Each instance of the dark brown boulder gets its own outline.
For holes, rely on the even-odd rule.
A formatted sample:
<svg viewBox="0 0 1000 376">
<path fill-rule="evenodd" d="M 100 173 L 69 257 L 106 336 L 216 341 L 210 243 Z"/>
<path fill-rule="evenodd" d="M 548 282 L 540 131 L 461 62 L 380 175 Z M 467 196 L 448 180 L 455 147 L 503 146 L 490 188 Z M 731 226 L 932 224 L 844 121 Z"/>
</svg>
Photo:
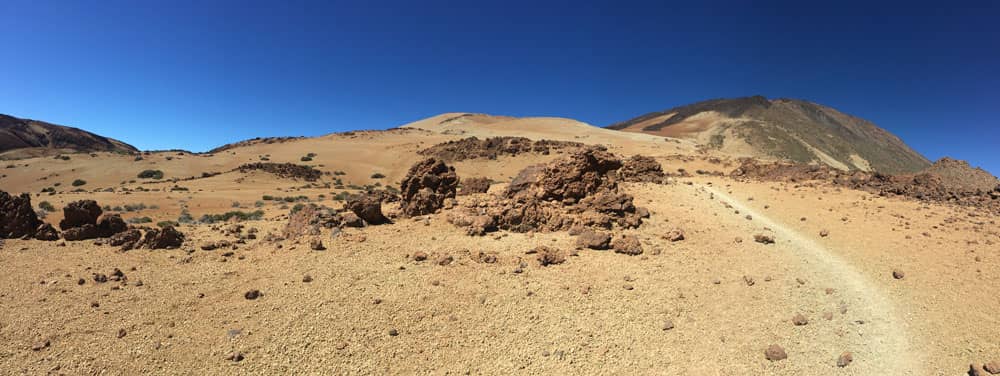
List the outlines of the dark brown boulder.
<svg viewBox="0 0 1000 376">
<path fill-rule="evenodd" d="M 148 249 L 171 249 L 180 247 L 184 240 L 184 235 L 171 226 L 167 226 L 162 229 L 151 229 L 146 232 L 141 242 L 141 246 Z"/>
<path fill-rule="evenodd" d="M 94 224 L 86 224 L 79 226 L 66 229 L 63 232 L 63 238 L 68 241 L 77 241 L 100 238 L 102 234 L 101 230 Z"/>
<path fill-rule="evenodd" d="M 405 215 L 414 216 L 434 213 L 444 206 L 444 199 L 456 197 L 456 190 L 459 180 L 454 168 L 447 165 L 442 161 L 432 158 L 428 158 L 413 165 L 401 183 L 402 205 L 402 210 Z"/>
<path fill-rule="evenodd" d="M 465 178 L 461 180 L 461 189 L 458 194 L 461 195 L 466 195 L 480 193 L 487 193 L 491 184 L 491 179 L 482 177 L 476 177 L 472 178 Z"/>
<path fill-rule="evenodd" d="M 11 195 L 6 192 L 0 191 L 0 238 L 20 238 L 26 236 L 32 236 L 42 223 L 31 205 L 30 197 L 27 193 L 16 196 Z"/>
<path fill-rule="evenodd" d="M 128 226 L 124 220 L 117 214 L 104 214 L 98 218 L 97 225 L 101 233 L 101 237 L 109 237 L 113 235 L 124 231 L 128 229 Z"/>
<path fill-rule="evenodd" d="M 72 228 L 81 227 L 85 225 L 96 225 L 98 219 L 103 212 L 95 200 L 80 200 L 68 204 L 63 208 L 64 218 L 59 225 L 60 229 L 65 230 Z"/>
<path fill-rule="evenodd" d="M 52 225 L 48 223 L 44 223 L 37 228 L 34 235 L 35 239 L 46 241 L 53 241 L 59 239 L 59 233 Z"/>
<path fill-rule="evenodd" d="M 609 248 L 611 240 L 611 236 L 606 233 L 588 229 L 583 231 L 578 237 L 576 243 L 578 247 L 597 250 L 605 250 Z"/>
<path fill-rule="evenodd" d="M 361 194 L 352 197 L 347 200 L 346 207 L 351 211 L 370 225 L 376 225 L 390 223 L 389 219 L 384 216 L 381 209 L 381 201 L 375 197 L 367 194 Z"/>
<path fill-rule="evenodd" d="M 114 246 L 120 246 L 123 251 L 127 251 L 136 248 L 142 237 L 141 231 L 137 229 L 127 229 L 127 230 L 113 234 L 109 240 L 109 245 Z"/>
</svg>

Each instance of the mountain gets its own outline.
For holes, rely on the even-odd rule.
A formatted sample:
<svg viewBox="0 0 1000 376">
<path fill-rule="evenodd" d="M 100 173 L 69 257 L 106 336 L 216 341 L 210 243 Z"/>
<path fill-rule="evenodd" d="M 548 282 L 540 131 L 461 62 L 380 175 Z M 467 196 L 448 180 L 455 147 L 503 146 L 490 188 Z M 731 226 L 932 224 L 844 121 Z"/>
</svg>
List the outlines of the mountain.
<svg viewBox="0 0 1000 376">
<path fill-rule="evenodd" d="M 803 100 L 779 98 L 770 100 L 762 96 L 709 100 L 640 116 L 608 127 L 615 130 L 694 140 L 705 148 L 716 149 L 731 155 L 739 156 L 780 158 L 802 163 L 819 162 L 844 170 L 871 170 L 889 173 L 907 173 L 919 171 L 930 166 L 930 162 L 891 133 L 866 120 L 846 114 L 829 107 Z"/>
<path fill-rule="evenodd" d="M 135 147 L 120 141 L 98 135 L 75 128 L 52 124 L 40 121 L 18 118 L 0 113 L 0 159 L 11 159 L 54 155 L 62 153 L 107 151 L 114 152 L 133 153 L 138 151 Z"/>
</svg>

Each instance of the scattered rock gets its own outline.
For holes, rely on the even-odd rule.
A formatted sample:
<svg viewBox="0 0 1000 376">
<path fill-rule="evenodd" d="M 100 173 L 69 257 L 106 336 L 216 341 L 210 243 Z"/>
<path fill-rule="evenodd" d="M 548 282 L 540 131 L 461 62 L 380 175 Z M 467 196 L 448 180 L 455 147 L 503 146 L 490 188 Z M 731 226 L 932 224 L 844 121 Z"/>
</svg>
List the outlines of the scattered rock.
<svg viewBox="0 0 1000 376">
<path fill-rule="evenodd" d="M 616 253 L 620 253 L 630 255 L 638 255 L 644 253 L 639 239 L 633 235 L 621 235 L 613 239 L 612 243 L 612 247 Z"/>
<path fill-rule="evenodd" d="M 775 243 L 775 238 L 771 235 L 761 234 L 758 234 L 754 235 L 754 240 L 759 243 L 766 244 L 771 244 Z"/>
<path fill-rule="evenodd" d="M 822 237 L 827 237 L 829 235 L 829 231 L 825 229 L 824 229 L 820 231 L 819 234 Z"/>
<path fill-rule="evenodd" d="M 608 233 L 585 229 L 577 238 L 576 243 L 577 247 L 598 250 L 605 250 L 609 248 L 611 241 L 611 237 Z"/>
<path fill-rule="evenodd" d="M 786 359 L 787 355 L 784 349 L 780 346 L 776 344 L 772 344 L 766 349 L 765 354 L 766 359 L 772 361 L 778 361 Z"/>
<path fill-rule="evenodd" d="M 808 324 L 808 321 L 803 314 L 796 314 L 792 319 L 793 324 L 796 326 L 803 326 Z"/>
<path fill-rule="evenodd" d="M 440 266 L 445 266 L 451 264 L 454 260 L 454 259 L 451 255 L 445 254 L 440 256 L 436 259 L 436 263 Z"/>
<path fill-rule="evenodd" d="M 902 270 L 898 269 L 894 269 L 892 272 L 892 274 L 893 278 L 899 280 L 904 278 L 905 277 L 905 273 Z"/>
<path fill-rule="evenodd" d="M 534 253 L 537 253 L 537 259 L 540 265 L 544 267 L 545 266 L 560 264 L 565 262 L 565 255 L 560 250 L 544 246 L 539 246 L 534 249 Z"/>
<path fill-rule="evenodd" d="M 126 330 L 124 329 L 119 329 L 116 335 L 116 338 L 120 339 L 126 336 L 127 334 Z"/>
<path fill-rule="evenodd" d="M 413 254 L 412 259 L 415 261 L 419 262 L 427 260 L 428 256 L 428 254 L 422 251 L 418 251 Z"/>
<path fill-rule="evenodd" d="M 237 168 L 238 172 L 245 173 L 255 170 L 258 170 L 273 174 L 283 178 L 300 179 L 307 181 L 316 181 L 322 176 L 322 172 L 310 166 L 300 165 L 289 163 L 258 162 L 256 163 L 244 164 Z"/>
<path fill-rule="evenodd" d="M 660 164 L 654 159 L 650 157 L 641 155 L 635 155 L 623 161 L 622 166 L 617 172 L 622 181 L 631 182 L 644 182 L 661 183 L 665 180 L 665 175 Z"/>
<path fill-rule="evenodd" d="M 389 335 L 394 337 L 399 335 L 399 333 L 397 329 L 389 329 L 388 332 Z"/>
<path fill-rule="evenodd" d="M 142 236 L 141 230 L 135 229 L 130 229 L 125 231 L 114 234 L 109 240 L 109 245 L 114 246 L 120 246 L 123 251 L 127 251 L 135 248 L 140 241 Z"/>
<path fill-rule="evenodd" d="M 45 241 L 54 241 L 59 239 L 59 233 L 51 224 L 47 223 L 43 223 L 36 229 L 34 235 L 35 239 Z"/>
<path fill-rule="evenodd" d="M 679 228 L 674 228 L 669 231 L 664 237 L 667 241 L 668 240 L 672 242 L 680 241 L 685 239 L 685 235 L 683 230 Z"/>
<path fill-rule="evenodd" d="M 662 328 L 663 331 L 666 331 L 674 329 L 674 323 L 670 320 L 666 320 L 663 325 Z"/>
<path fill-rule="evenodd" d="M 243 360 L 244 360 L 244 356 L 242 353 L 238 352 L 231 352 L 225 357 L 225 361 L 226 360 L 234 362 L 239 362 Z"/>
<path fill-rule="evenodd" d="M 837 362 L 837 366 L 842 368 L 847 366 L 848 365 L 852 362 L 853 362 L 853 356 L 851 352 L 843 352 L 838 358 Z"/>
<path fill-rule="evenodd" d="M 302 277 L 302 282 L 307 283 L 309 283 L 313 281 L 313 278 L 309 275 L 307 274 Z"/>
<path fill-rule="evenodd" d="M 250 290 L 245 293 L 244 297 L 248 300 L 254 300 L 258 298 L 263 295 L 261 291 L 254 289 L 255 290 Z"/>
<path fill-rule="evenodd" d="M 323 244 L 321 239 L 317 238 L 315 238 L 311 240 L 310 245 L 310 249 L 314 250 L 315 251 L 319 251 L 326 250 L 326 248 Z"/>
<path fill-rule="evenodd" d="M 175 229 L 173 226 L 167 226 L 160 229 L 151 229 L 146 232 L 143 237 L 140 244 L 143 247 L 149 249 L 175 249 L 181 246 L 185 238 L 183 234 Z"/>
<path fill-rule="evenodd" d="M 51 344 L 49 340 L 45 339 L 46 340 L 39 341 L 32 345 L 31 350 L 36 352 L 48 348 Z"/>
</svg>

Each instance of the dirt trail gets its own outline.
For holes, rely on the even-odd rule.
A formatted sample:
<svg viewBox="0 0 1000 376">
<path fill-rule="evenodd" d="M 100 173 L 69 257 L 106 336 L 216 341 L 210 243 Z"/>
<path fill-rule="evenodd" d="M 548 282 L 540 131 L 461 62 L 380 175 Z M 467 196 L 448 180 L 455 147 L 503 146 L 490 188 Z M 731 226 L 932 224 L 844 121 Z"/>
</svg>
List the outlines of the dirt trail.
<svg viewBox="0 0 1000 376">
<path fill-rule="evenodd" d="M 709 194 L 713 201 L 728 204 L 741 215 L 750 215 L 755 225 L 761 225 L 769 229 L 775 236 L 779 249 L 789 251 L 784 256 L 799 260 L 803 268 L 822 278 L 837 281 L 842 294 L 851 304 L 851 309 L 866 318 L 863 345 L 865 349 L 854 354 L 863 353 L 864 358 L 873 359 L 879 362 L 878 369 L 897 375 L 917 375 L 916 365 L 920 363 L 912 353 L 910 341 L 891 300 L 879 287 L 854 267 L 825 246 L 754 209 L 717 188 L 705 185 L 697 184 L 692 188 Z"/>
</svg>

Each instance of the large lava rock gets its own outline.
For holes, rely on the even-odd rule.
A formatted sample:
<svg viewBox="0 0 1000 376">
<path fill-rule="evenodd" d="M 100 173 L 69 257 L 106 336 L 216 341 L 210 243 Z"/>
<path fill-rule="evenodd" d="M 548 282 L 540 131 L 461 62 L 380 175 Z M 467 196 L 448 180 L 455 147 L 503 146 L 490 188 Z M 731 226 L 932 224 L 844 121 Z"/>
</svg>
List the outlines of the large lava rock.
<svg viewBox="0 0 1000 376">
<path fill-rule="evenodd" d="M 443 207 L 445 199 L 455 197 L 459 179 L 453 168 L 447 165 L 442 161 L 434 158 L 428 158 L 413 165 L 401 184 L 402 198 L 402 210 L 405 215 L 412 216 L 434 213 Z"/>
<path fill-rule="evenodd" d="M 98 219 L 102 213 L 100 206 L 93 200 L 81 200 L 70 203 L 63 208 L 64 215 L 64 219 L 60 222 L 59 226 L 63 231 L 73 228 L 81 227 L 85 225 L 96 225 Z"/>
<path fill-rule="evenodd" d="M 612 189 L 616 188 L 614 172 L 623 166 L 621 160 L 610 153 L 596 148 L 589 148 L 556 160 L 542 166 L 534 166 L 527 168 L 518 174 L 508 187 L 505 196 L 521 201 L 535 199 L 547 201 L 564 201 L 568 203 L 574 203 L 578 200 L 595 193 L 602 189 Z"/>
<path fill-rule="evenodd" d="M 182 244 L 185 238 L 183 234 L 171 226 L 167 226 L 161 229 L 151 229 L 146 232 L 143 237 L 140 244 L 142 247 L 150 249 L 168 249 L 179 248 Z"/>
<path fill-rule="evenodd" d="M 623 162 L 622 168 L 618 170 L 618 175 L 623 181 L 632 182 L 645 182 L 660 183 L 664 181 L 665 175 L 660 164 L 654 159 L 650 157 L 641 155 L 634 155 Z"/>
<path fill-rule="evenodd" d="M 381 200 L 376 196 L 365 193 L 354 196 L 348 199 L 346 203 L 347 208 L 370 225 L 375 225 L 388 223 L 391 221 L 383 215 L 381 208 Z"/>
<path fill-rule="evenodd" d="M 27 193 L 16 196 L 11 195 L 6 192 L 0 191 L 0 238 L 20 238 L 26 236 L 33 236 L 38 228 L 42 225 L 42 221 L 38 217 L 31 205 L 30 197 Z"/>
</svg>

